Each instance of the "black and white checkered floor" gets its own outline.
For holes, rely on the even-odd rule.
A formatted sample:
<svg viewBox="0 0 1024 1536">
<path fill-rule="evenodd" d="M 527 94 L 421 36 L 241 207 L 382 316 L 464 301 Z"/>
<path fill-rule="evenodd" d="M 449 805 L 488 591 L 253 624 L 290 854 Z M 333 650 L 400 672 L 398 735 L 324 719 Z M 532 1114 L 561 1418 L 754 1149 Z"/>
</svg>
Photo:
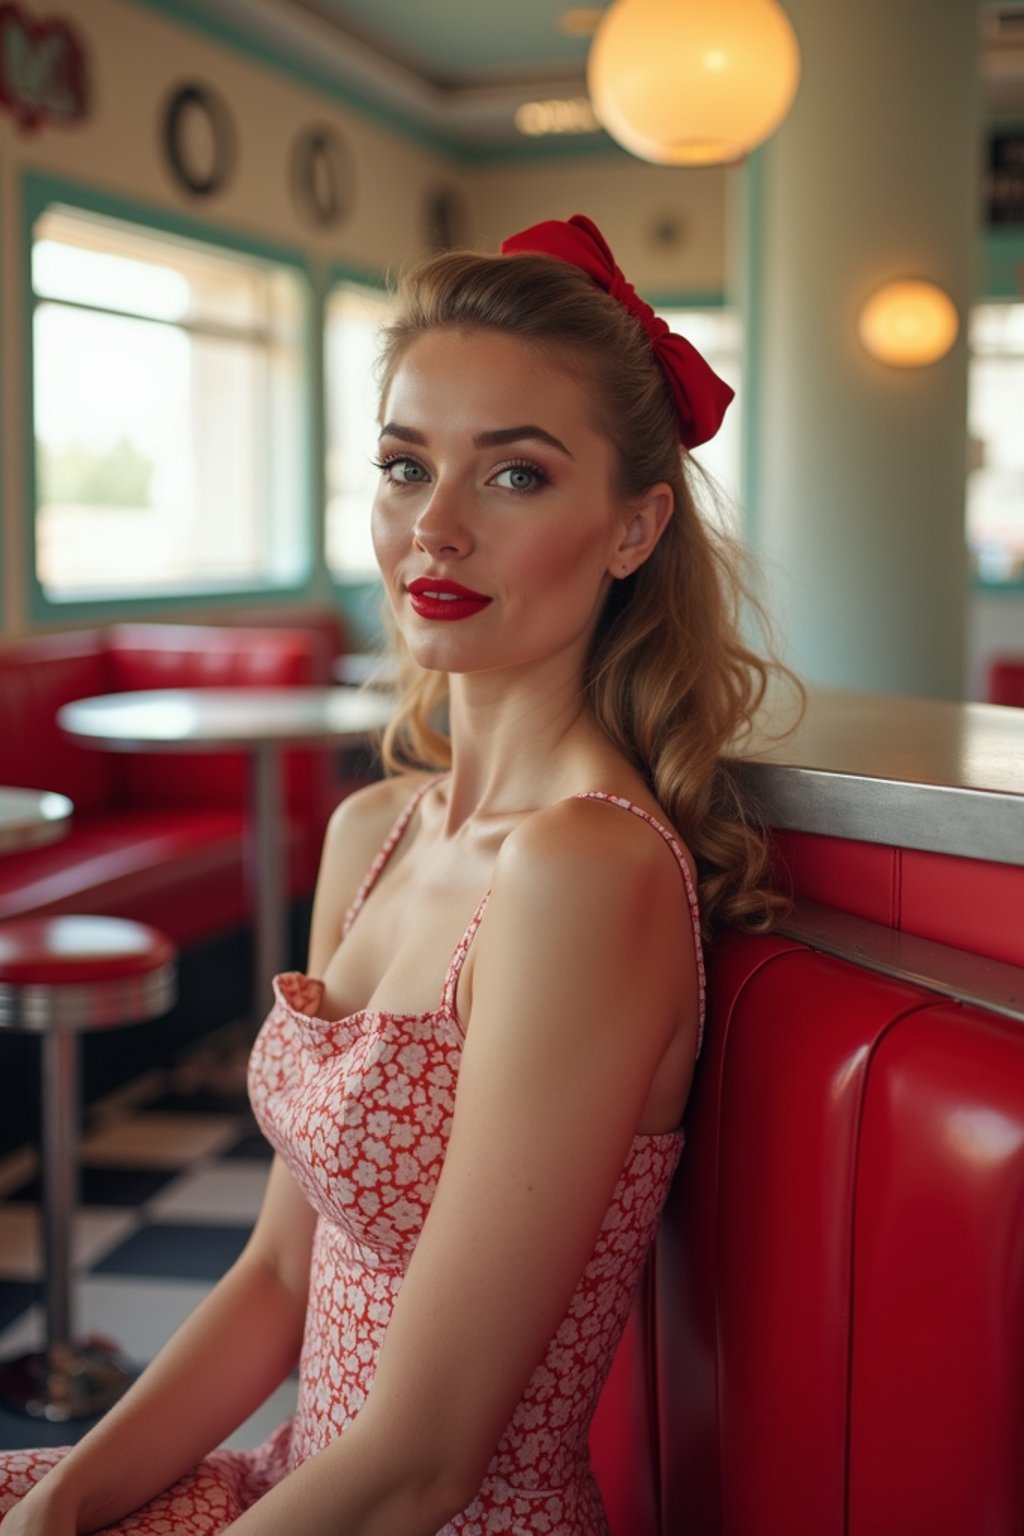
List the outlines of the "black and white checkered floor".
<svg viewBox="0 0 1024 1536">
<path fill-rule="evenodd" d="M 116 1341 L 131 1362 L 146 1363 L 240 1252 L 257 1213 L 269 1169 L 270 1151 L 251 1119 L 244 1093 L 245 1030 L 228 1031 L 190 1056 L 164 1078 L 135 1085 L 88 1115 L 81 1150 L 81 1200 L 75 1231 L 75 1334 L 100 1335 Z M 39 1346 L 43 1332 L 39 1192 L 33 1153 L 17 1152 L 0 1162 L 0 1361 Z M 0 1449 L 69 1443 L 89 1428 L 89 1422 L 50 1426 L 0 1408 Z M 258 1444 L 294 1409 L 295 1383 L 288 1381 L 228 1443 L 239 1448 Z"/>
</svg>

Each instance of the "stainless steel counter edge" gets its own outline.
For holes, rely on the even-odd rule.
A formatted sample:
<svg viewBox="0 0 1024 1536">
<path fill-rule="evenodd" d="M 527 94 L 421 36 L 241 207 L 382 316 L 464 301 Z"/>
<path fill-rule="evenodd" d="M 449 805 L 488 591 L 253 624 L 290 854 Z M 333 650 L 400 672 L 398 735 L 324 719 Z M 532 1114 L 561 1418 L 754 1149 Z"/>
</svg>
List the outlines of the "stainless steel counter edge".
<svg viewBox="0 0 1024 1536">
<path fill-rule="evenodd" d="M 979 788 L 904 781 L 752 760 L 734 759 L 729 766 L 769 826 L 1016 865 L 1024 865 L 1024 795 Z"/>
<path fill-rule="evenodd" d="M 804 943 L 811 948 L 904 982 L 930 989 L 941 996 L 991 1011 L 1024 1023 L 1024 968 L 983 957 L 809 902 L 798 902 L 779 928 L 780 933 Z"/>
</svg>

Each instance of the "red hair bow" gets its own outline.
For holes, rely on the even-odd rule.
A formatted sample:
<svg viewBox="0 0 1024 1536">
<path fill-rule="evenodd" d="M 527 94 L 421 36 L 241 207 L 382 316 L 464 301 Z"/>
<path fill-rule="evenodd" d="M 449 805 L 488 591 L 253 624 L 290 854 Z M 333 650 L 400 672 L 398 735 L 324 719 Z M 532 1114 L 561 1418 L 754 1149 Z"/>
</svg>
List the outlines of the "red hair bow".
<svg viewBox="0 0 1024 1536">
<path fill-rule="evenodd" d="M 672 330 L 637 293 L 623 275 L 597 226 L 588 217 L 577 214 L 567 221 L 545 220 L 501 242 L 502 254 L 531 252 L 550 255 L 580 268 L 637 319 L 650 340 L 658 362 L 671 389 L 679 417 L 681 442 L 691 449 L 715 436 L 735 392 L 717 375 L 695 347 Z"/>
</svg>

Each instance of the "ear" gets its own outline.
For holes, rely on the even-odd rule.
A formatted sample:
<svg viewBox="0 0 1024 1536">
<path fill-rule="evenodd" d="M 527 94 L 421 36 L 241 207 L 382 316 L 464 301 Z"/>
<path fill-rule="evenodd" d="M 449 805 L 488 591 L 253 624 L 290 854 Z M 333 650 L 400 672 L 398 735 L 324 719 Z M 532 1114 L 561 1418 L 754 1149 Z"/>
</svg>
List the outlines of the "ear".
<svg viewBox="0 0 1024 1536">
<path fill-rule="evenodd" d="M 674 492 L 669 484 L 662 482 L 653 486 L 639 498 L 628 504 L 608 569 L 611 576 L 621 579 L 631 574 L 647 560 L 665 530 L 674 511 Z"/>
</svg>

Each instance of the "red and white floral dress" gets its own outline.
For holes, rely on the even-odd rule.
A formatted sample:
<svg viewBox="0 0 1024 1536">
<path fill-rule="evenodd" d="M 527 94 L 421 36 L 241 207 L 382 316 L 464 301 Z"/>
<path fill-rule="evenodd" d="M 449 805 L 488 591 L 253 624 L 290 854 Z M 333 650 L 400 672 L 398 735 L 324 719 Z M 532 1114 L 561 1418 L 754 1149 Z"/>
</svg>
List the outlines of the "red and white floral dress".
<svg viewBox="0 0 1024 1536">
<path fill-rule="evenodd" d="M 215 1451 L 164 1494 L 108 1530 L 137 1536 L 215 1536 L 276 1483 L 343 1432 L 365 1401 L 393 1306 L 439 1178 L 450 1128 L 464 1035 L 454 1007 L 459 975 L 488 901 L 485 894 L 452 958 L 438 1008 L 423 1015 L 364 1010 L 338 1021 L 319 1017 L 322 983 L 295 972 L 274 981 L 275 1003 L 254 1044 L 248 1084 L 256 1117 L 318 1214 L 296 1415 L 254 1452 Z M 682 1146 L 682 1132 L 635 1136 L 595 1244 L 567 1311 L 504 1430 L 478 1495 L 438 1536 L 603 1536 L 608 1527 L 586 1454 L 590 1418 L 611 1363 Z M 11 1507 L 64 1451 L 0 1452 L 0 1515 Z M 673 834 L 642 809 L 617 796 L 589 794 L 647 820 L 675 853 L 685 882 L 697 954 L 701 1024 L 704 1010 L 704 984 L 696 898 L 688 867 Z M 409 801 L 364 880 L 344 924 L 347 933 L 416 810 L 428 782 Z"/>
</svg>

